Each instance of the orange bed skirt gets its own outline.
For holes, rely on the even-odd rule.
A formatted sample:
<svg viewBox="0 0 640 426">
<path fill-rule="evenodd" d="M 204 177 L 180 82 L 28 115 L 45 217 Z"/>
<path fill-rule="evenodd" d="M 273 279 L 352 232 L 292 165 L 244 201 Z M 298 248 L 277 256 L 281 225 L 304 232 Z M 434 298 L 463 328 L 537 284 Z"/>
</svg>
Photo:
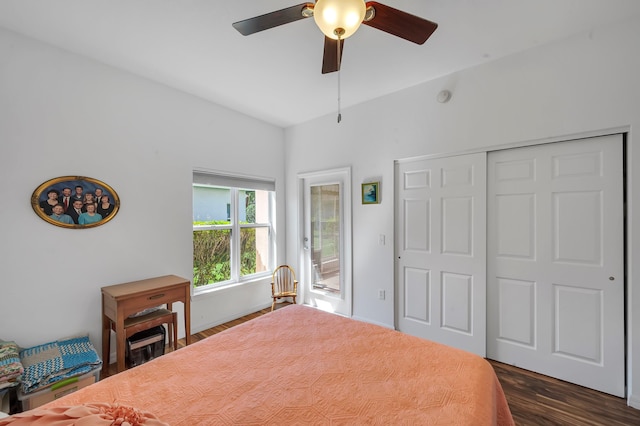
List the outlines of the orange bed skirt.
<svg viewBox="0 0 640 426">
<path fill-rule="evenodd" d="M 399 425 L 514 425 L 513 420 L 500 384 L 490 364 L 476 355 L 379 326 L 323 312 L 299 305 L 292 305 L 275 311 L 101 381 L 42 407 L 46 408 L 100 403 L 130 406 L 151 414 L 170 425 L 345 425 L 364 424 Z"/>
</svg>

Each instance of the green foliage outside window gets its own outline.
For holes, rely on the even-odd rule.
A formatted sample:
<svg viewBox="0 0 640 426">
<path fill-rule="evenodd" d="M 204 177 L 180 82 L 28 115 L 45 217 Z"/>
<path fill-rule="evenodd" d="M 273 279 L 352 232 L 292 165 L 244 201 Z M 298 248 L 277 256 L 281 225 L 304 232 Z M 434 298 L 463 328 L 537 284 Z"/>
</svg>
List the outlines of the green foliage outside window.
<svg viewBox="0 0 640 426">
<path fill-rule="evenodd" d="M 248 223 L 255 223 L 256 212 L 255 197 L 255 191 L 246 191 L 246 218 Z"/>
<path fill-rule="evenodd" d="M 229 280 L 231 279 L 230 250 L 230 229 L 216 229 L 211 230 L 193 231 L 194 271 L 194 286 L 196 287 Z M 241 231 L 241 275 L 255 274 L 256 266 L 256 254 L 255 229 L 246 228 Z M 229 225 L 229 221 L 209 221 L 205 222 L 194 222 L 193 226 L 204 225 Z"/>
</svg>

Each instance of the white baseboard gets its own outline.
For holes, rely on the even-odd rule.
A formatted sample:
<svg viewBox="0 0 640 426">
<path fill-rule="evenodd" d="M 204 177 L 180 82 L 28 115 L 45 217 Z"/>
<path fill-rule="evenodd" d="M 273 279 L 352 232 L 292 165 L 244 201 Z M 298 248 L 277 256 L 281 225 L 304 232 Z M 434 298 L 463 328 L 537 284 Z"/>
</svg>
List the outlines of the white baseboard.
<svg viewBox="0 0 640 426">
<path fill-rule="evenodd" d="M 370 319 L 361 318 L 357 316 L 353 316 L 350 318 L 357 320 L 377 325 L 390 329 L 394 330 L 396 328 L 393 326 L 388 324 L 382 323 L 375 321 L 373 321 Z"/>
<path fill-rule="evenodd" d="M 640 395 L 633 395 L 633 394 L 628 397 L 627 404 L 631 407 L 636 409 L 640 409 Z"/>
<path fill-rule="evenodd" d="M 214 327 L 225 323 L 231 321 L 235 320 L 242 317 L 256 312 L 271 307 L 270 301 L 269 303 L 258 305 L 233 314 L 227 317 L 219 318 L 215 323 L 201 324 L 195 329 L 192 327 L 191 333 L 194 334 Z"/>
</svg>

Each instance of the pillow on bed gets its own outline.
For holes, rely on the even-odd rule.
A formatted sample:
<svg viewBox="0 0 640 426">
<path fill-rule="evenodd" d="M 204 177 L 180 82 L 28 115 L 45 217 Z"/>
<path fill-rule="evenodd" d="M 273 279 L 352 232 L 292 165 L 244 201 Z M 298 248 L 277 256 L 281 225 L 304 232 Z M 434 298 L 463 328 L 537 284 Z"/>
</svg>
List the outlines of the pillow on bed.
<svg viewBox="0 0 640 426">
<path fill-rule="evenodd" d="M 23 413 L 15 414 L 7 418 L 0 419 L 0 426 L 10 425 L 14 426 L 31 425 L 35 423 L 39 425 L 112 426 L 169 426 L 169 424 L 159 420 L 152 414 L 144 412 L 132 407 L 115 404 L 94 403 L 75 406 L 44 408 L 36 408 Z"/>
</svg>

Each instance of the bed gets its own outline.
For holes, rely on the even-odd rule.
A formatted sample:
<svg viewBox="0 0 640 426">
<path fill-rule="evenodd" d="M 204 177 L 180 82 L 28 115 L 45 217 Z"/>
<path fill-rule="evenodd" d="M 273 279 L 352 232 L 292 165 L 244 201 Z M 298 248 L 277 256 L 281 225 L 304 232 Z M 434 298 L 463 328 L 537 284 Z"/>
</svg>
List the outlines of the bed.
<svg viewBox="0 0 640 426">
<path fill-rule="evenodd" d="M 379 326 L 343 317 L 300 305 L 291 305 L 242 324 L 139 366 L 110 377 L 41 407 L 42 412 L 103 403 L 114 407 L 133 407 L 169 425 L 335 425 L 369 424 L 392 425 L 514 425 L 501 385 L 490 364 L 482 358 L 466 352 Z"/>
</svg>

